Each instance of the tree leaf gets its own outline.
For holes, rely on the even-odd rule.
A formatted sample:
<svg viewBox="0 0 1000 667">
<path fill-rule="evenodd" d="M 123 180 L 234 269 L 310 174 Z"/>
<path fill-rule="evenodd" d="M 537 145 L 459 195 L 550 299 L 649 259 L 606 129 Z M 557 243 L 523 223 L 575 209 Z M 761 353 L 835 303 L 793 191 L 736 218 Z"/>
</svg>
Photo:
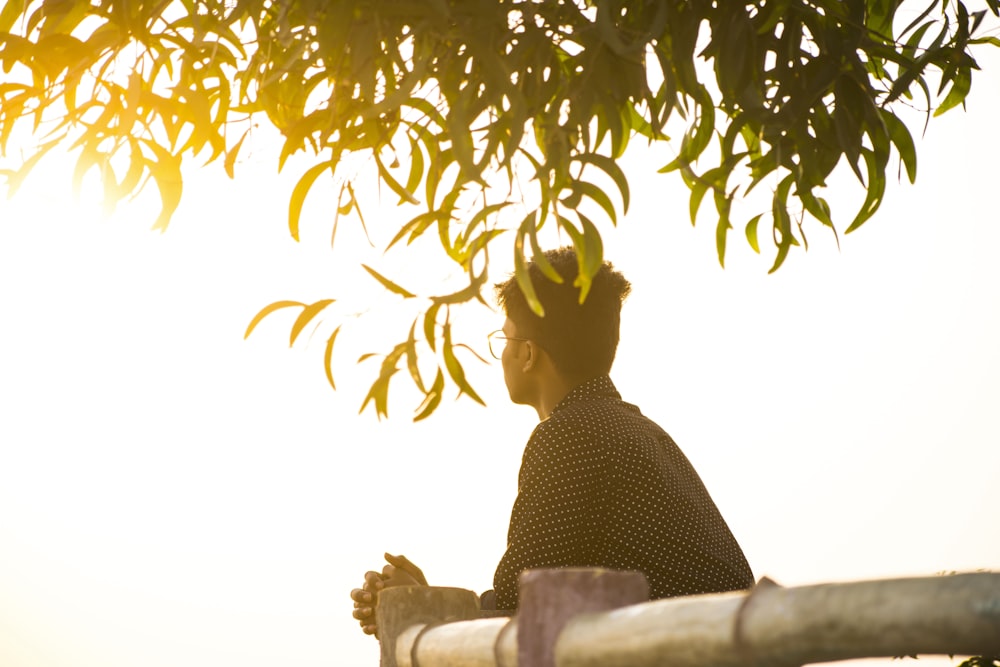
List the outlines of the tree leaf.
<svg viewBox="0 0 1000 667">
<path fill-rule="evenodd" d="M 417 296 L 411 292 L 385 277 L 367 265 L 363 264 L 361 266 L 381 284 L 388 290 L 401 296 L 404 298 L 413 298 Z"/>
<path fill-rule="evenodd" d="M 574 283 L 580 290 L 579 303 L 583 304 L 589 293 L 593 278 L 603 265 L 603 244 L 600 233 L 595 225 L 585 216 L 578 212 L 577 216 L 581 221 L 582 233 L 573 240 L 576 251 L 578 263 L 578 275 Z"/>
<path fill-rule="evenodd" d="M 413 421 L 415 422 L 423 420 L 432 414 L 439 405 L 443 397 L 444 383 L 444 376 L 440 368 L 439 368 L 434 382 L 430 390 L 426 393 L 423 401 L 418 407 Z"/>
<path fill-rule="evenodd" d="M 934 116 L 936 117 L 963 103 L 971 89 L 971 67 L 963 67 L 958 69 L 957 73 L 947 96 L 940 106 L 934 112 Z"/>
<path fill-rule="evenodd" d="M 399 343 L 383 360 L 378 377 L 372 385 L 361 406 L 359 415 L 370 402 L 374 402 L 377 418 L 388 417 L 388 396 L 389 386 L 392 378 L 398 370 L 398 362 L 405 349 L 405 343 Z"/>
<path fill-rule="evenodd" d="M 750 219 L 746 225 L 745 230 L 745 234 L 749 244 L 755 253 L 759 254 L 760 252 L 757 235 L 757 230 L 759 221 L 763 214 L 757 214 Z"/>
<path fill-rule="evenodd" d="M 718 260 L 721 268 L 725 268 L 724 262 L 725 258 L 727 238 L 728 231 L 732 228 L 727 211 L 726 215 L 721 215 L 717 224 L 716 231 L 716 241 Z"/>
<path fill-rule="evenodd" d="M 617 218 L 615 209 L 613 203 L 606 193 L 597 186 L 591 183 L 580 180 L 573 182 L 573 190 L 578 192 L 596 202 L 603 210 L 613 224 L 617 224 Z"/>
<path fill-rule="evenodd" d="M 415 331 L 417 320 L 415 320 L 411 326 L 406 343 L 405 351 L 408 370 L 414 383 L 422 392 L 426 392 L 417 362 L 418 358 L 416 347 Z"/>
<path fill-rule="evenodd" d="M 377 166 L 381 180 L 387 184 L 393 192 L 395 192 L 400 198 L 400 203 L 419 204 L 418 200 L 392 176 L 391 172 L 386 168 L 376 151 L 373 156 Z"/>
<path fill-rule="evenodd" d="M 333 298 L 319 301 L 304 307 L 302 312 L 293 324 L 290 334 L 289 347 L 293 346 L 296 339 L 307 324 L 320 312 L 335 301 Z"/>
<path fill-rule="evenodd" d="M 873 215 L 880 206 L 884 196 L 886 181 L 884 172 L 878 169 L 875 157 L 871 150 L 865 149 L 863 155 L 868 167 L 868 177 L 869 181 L 866 198 L 854 219 L 844 233 L 850 233 L 857 229 Z"/>
<path fill-rule="evenodd" d="M 460 392 L 467 395 L 478 403 L 485 406 L 484 402 L 474 390 L 465 377 L 465 373 L 464 369 L 454 353 L 451 335 L 451 324 L 447 320 L 444 325 L 443 334 L 442 353 L 446 368 L 451 378 L 459 388 Z"/>
<path fill-rule="evenodd" d="M 590 152 L 574 156 L 573 159 L 585 164 L 591 164 L 600 169 L 610 177 L 618 188 L 623 204 L 623 212 L 627 214 L 630 203 L 630 191 L 627 179 L 624 172 L 614 159 L 600 154 Z"/>
<path fill-rule="evenodd" d="M 769 271 L 770 274 L 777 270 L 783 263 L 791 247 L 795 241 L 791 228 L 791 222 L 787 207 L 787 201 L 788 193 L 794 181 L 793 175 L 788 175 L 781 182 L 775 192 L 772 203 L 772 214 L 774 221 L 775 244 L 778 250 L 774 263 Z"/>
<path fill-rule="evenodd" d="M 546 278 L 557 284 L 563 284 L 563 278 L 547 259 L 539 243 L 537 236 L 537 228 L 532 224 L 528 229 L 527 237 L 528 236 L 532 252 L 532 260 Z"/>
<path fill-rule="evenodd" d="M 304 307 L 307 305 L 297 301 L 281 300 L 270 304 L 262 309 L 253 317 L 246 330 L 243 338 L 247 339 L 257 325 L 263 318 L 279 309 L 291 307 Z"/>
<path fill-rule="evenodd" d="M 234 170 L 235 162 L 241 147 L 244 141 L 250 133 L 251 129 L 248 127 L 233 147 L 227 151 L 225 160 L 224 161 L 224 167 L 227 175 L 230 179 L 234 179 Z"/>
<path fill-rule="evenodd" d="M 181 201 L 183 185 L 180 155 L 174 155 L 158 144 L 149 140 L 144 140 L 145 144 L 151 148 L 157 157 L 156 162 L 148 162 L 147 165 L 160 193 L 161 201 L 161 211 L 153 226 L 154 230 L 165 231 L 174 213 Z"/>
<path fill-rule="evenodd" d="M 436 325 L 437 315 L 442 304 L 441 302 L 435 302 L 427 310 L 424 315 L 423 329 L 425 338 L 432 351 L 436 351 Z"/>
<path fill-rule="evenodd" d="M 9 32 L 26 7 L 26 0 L 5 0 L 4 6 L 0 12 L 0 33 L 4 33 Z"/>
<path fill-rule="evenodd" d="M 34 167 L 50 150 L 61 142 L 61 137 L 43 145 L 30 157 L 22 163 L 16 171 L 12 171 L 7 180 L 7 195 L 8 199 L 12 199 L 27 176 Z"/>
<path fill-rule="evenodd" d="M 880 113 L 887 128 L 892 142 L 895 146 L 905 167 L 910 184 L 915 183 L 917 172 L 917 162 L 916 151 L 912 137 L 909 131 L 894 113 L 886 109 L 881 109 Z"/>
<path fill-rule="evenodd" d="M 299 241 L 299 224 L 305 197 L 320 174 L 327 170 L 333 171 L 337 161 L 329 160 L 310 167 L 297 182 L 290 197 L 288 225 L 289 231 L 294 240 Z"/>
<path fill-rule="evenodd" d="M 409 136 L 411 148 L 410 157 L 410 170 L 405 189 L 406 193 L 415 193 L 424 175 L 424 156 L 419 143 L 414 137 Z"/>
<path fill-rule="evenodd" d="M 324 357 L 324 368 L 326 375 L 326 377 L 332 389 L 336 390 L 332 369 L 332 358 L 335 341 L 341 329 L 341 326 L 337 326 L 328 338 L 325 348 Z"/>
<path fill-rule="evenodd" d="M 534 233 L 537 213 L 533 210 L 522 220 L 516 236 L 514 249 L 515 279 L 518 286 L 524 296 L 529 307 L 539 317 L 544 317 L 544 309 L 536 294 L 527 266 L 527 262 L 524 253 L 524 237 Z"/>
</svg>

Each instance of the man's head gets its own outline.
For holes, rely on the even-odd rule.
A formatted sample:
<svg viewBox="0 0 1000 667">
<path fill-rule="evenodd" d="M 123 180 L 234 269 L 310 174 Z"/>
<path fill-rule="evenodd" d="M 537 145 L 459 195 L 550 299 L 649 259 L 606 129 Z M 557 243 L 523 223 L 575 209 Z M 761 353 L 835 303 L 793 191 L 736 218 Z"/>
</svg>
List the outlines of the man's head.
<svg viewBox="0 0 1000 667">
<path fill-rule="evenodd" d="M 630 291 L 630 283 L 606 261 L 593 278 L 590 290 L 583 305 L 579 301 L 580 289 L 573 285 L 578 273 L 578 258 L 572 246 L 546 252 L 545 258 L 564 280 L 558 284 L 545 277 L 536 262 L 529 262 L 527 269 L 536 294 L 544 310 L 544 318 L 535 315 L 513 276 L 503 283 L 496 286 L 497 299 L 507 316 L 506 335 L 530 340 L 544 351 L 558 375 L 571 386 L 610 371 L 618 343 L 621 305 Z M 505 364 L 505 375 L 514 400 L 514 390 Z"/>
</svg>

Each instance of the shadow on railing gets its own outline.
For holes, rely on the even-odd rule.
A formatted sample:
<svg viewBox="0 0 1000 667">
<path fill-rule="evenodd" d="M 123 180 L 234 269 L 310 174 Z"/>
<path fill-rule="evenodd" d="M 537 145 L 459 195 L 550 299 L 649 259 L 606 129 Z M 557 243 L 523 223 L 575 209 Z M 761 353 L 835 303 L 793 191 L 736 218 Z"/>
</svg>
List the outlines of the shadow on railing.
<svg viewBox="0 0 1000 667">
<path fill-rule="evenodd" d="M 981 573 L 815 585 L 784 588 L 765 578 L 749 591 L 648 601 L 643 574 L 592 569 L 531 570 L 521 575 L 520 609 L 515 617 L 483 618 L 475 593 L 463 589 L 428 587 L 401 587 L 382 590 L 376 613 L 380 630 L 382 667 L 654 667 L 745 667 L 751 665 L 790 666 L 857 658 L 928 654 L 1000 656 L 1000 573 Z"/>
</svg>

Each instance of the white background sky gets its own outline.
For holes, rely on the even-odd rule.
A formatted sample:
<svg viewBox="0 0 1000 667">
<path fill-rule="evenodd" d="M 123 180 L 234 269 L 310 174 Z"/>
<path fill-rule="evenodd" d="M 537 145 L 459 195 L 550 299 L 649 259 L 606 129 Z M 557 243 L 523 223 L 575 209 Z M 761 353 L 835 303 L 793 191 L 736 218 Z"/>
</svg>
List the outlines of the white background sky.
<svg viewBox="0 0 1000 667">
<path fill-rule="evenodd" d="M 190 173 L 185 200 L 165 236 L 147 230 L 152 218 L 101 220 L 91 197 L 73 200 L 65 173 L 40 171 L 12 202 L 0 202 L 0 665 L 18 667 L 289 665 L 375 666 L 378 645 L 357 630 L 347 593 L 387 550 L 408 554 L 435 583 L 484 590 L 502 552 L 521 450 L 537 419 L 532 409 L 508 405 L 499 367 L 473 365 L 468 370 L 490 407 L 449 400 L 428 423 L 410 424 L 407 402 L 394 402 L 388 423 L 357 412 L 373 368 L 356 374 L 344 357 L 338 394 L 331 392 L 321 371 L 322 339 L 287 350 L 291 313 L 268 318 L 247 342 L 241 336 L 252 315 L 272 300 L 344 297 L 359 284 L 343 277 L 362 245 L 350 229 L 331 254 L 322 195 L 310 199 L 303 244 L 288 239 L 284 211 L 295 172 L 276 177 L 267 153 L 242 164 L 244 176 L 230 184 L 210 170 Z M 877 217 L 836 247 L 832 236 L 813 225 L 809 254 L 795 253 L 775 276 L 734 230 L 725 272 L 716 264 L 711 220 L 694 229 L 687 222 L 687 197 L 674 177 L 651 174 L 641 150 L 629 156 L 634 202 L 628 218 L 606 238 L 606 255 L 634 282 L 624 311 L 621 348 L 612 375 L 623 395 L 670 432 L 696 465 L 756 572 L 786 585 L 1000 568 L 1000 409 L 1000 220 L 996 208 L 1000 61 L 993 58 L 974 82 L 968 108 L 933 121 L 920 149 L 918 184 L 893 188 Z M 478 342 L 503 319 L 482 308 L 468 313 L 460 326 Z"/>
</svg>

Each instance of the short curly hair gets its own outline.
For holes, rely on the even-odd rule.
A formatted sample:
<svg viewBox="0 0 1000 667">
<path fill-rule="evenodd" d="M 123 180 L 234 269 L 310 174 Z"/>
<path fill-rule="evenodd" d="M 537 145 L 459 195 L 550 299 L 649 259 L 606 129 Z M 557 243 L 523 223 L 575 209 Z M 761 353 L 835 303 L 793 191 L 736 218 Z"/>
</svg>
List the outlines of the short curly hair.
<svg viewBox="0 0 1000 667">
<path fill-rule="evenodd" d="M 544 252 L 544 257 L 563 279 L 562 283 L 556 283 L 546 277 L 535 261 L 527 263 L 527 270 L 536 294 L 544 310 L 544 317 L 537 316 L 531 309 L 514 276 L 495 286 L 498 303 L 517 328 L 518 335 L 535 341 L 551 358 L 557 371 L 568 380 L 582 381 L 609 373 L 618 346 L 621 307 L 631 288 L 630 283 L 608 262 L 604 262 L 593 278 L 584 304 L 579 303 L 580 289 L 574 285 L 579 269 L 578 255 L 572 246 Z"/>
</svg>

